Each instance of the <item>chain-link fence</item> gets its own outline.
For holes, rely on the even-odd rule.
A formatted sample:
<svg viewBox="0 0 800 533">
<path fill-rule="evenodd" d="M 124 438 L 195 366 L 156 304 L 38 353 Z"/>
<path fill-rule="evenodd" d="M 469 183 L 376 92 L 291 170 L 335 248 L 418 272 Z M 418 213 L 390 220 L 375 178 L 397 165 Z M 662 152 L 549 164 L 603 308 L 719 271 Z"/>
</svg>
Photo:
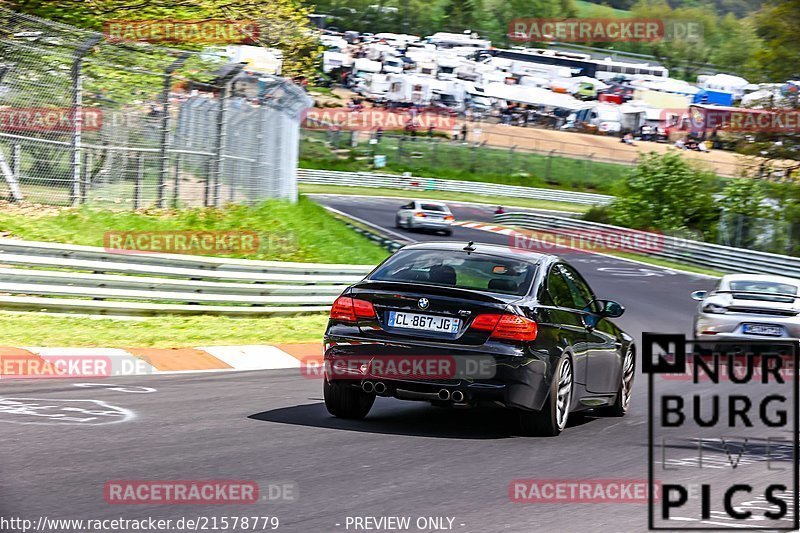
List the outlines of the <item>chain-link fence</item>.
<svg viewBox="0 0 800 533">
<path fill-rule="evenodd" d="M 133 207 L 199 205 L 214 206 L 229 201 L 254 201 L 266 198 L 296 199 L 296 171 L 301 114 L 312 103 L 301 88 L 280 77 L 247 75 L 242 64 L 230 63 L 220 51 L 210 48 L 200 52 L 173 49 L 135 42 L 108 41 L 102 35 L 0 8 L 0 197 L 11 200 L 63 205 L 95 204 Z"/>
</svg>

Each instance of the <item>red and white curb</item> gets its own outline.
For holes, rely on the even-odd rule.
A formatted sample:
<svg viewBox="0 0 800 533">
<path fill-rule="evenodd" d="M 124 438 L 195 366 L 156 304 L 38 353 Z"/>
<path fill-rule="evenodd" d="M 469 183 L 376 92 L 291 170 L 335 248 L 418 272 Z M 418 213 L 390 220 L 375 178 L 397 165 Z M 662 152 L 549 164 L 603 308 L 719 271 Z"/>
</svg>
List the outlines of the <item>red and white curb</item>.
<svg viewBox="0 0 800 533">
<path fill-rule="evenodd" d="M 452 225 L 458 226 L 505 235 L 510 235 L 521 232 L 512 228 L 477 222 L 461 221 L 455 221 Z"/>
<path fill-rule="evenodd" d="M 151 348 L 78 348 L 28 347 L 0 347 L 0 380 L 12 378 L 81 377 L 104 377 L 183 373 L 286 369 L 321 365 L 323 351 L 321 343 L 300 344 L 217 346 L 169 349 Z"/>
</svg>

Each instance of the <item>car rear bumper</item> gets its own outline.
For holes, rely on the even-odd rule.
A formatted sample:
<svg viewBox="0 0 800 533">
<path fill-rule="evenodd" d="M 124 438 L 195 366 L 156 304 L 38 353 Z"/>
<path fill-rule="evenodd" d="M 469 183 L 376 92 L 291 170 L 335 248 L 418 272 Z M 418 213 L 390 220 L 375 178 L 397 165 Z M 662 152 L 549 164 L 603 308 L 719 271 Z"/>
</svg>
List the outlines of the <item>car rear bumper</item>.
<svg viewBox="0 0 800 533">
<path fill-rule="evenodd" d="M 695 336 L 696 339 L 702 341 L 739 341 L 744 342 L 767 341 L 778 341 L 797 340 L 796 338 L 785 336 L 777 337 L 779 336 L 756 335 L 750 334 L 728 333 L 719 333 L 717 334 L 699 334 Z"/>
<path fill-rule="evenodd" d="M 551 376 L 546 371 L 553 366 L 538 357 L 523 355 L 521 349 L 509 345 L 507 353 L 489 353 L 467 348 L 431 348 L 398 344 L 368 343 L 359 344 L 347 339 L 326 337 L 325 366 L 325 379 L 332 382 L 346 382 L 360 389 L 365 381 L 380 382 L 387 388 L 381 395 L 406 400 L 436 400 L 443 389 L 451 395 L 456 390 L 464 394 L 464 402 L 496 402 L 508 407 L 538 410 L 544 405 L 549 389 Z M 367 365 L 394 363 L 396 369 L 398 361 L 419 360 L 451 360 L 457 372 L 434 372 L 426 375 L 417 373 L 374 373 L 367 369 Z M 340 368 L 348 368 L 345 373 Z"/>
<path fill-rule="evenodd" d="M 447 221 L 443 220 L 439 221 L 419 219 L 412 219 L 411 224 L 413 228 L 420 229 L 442 230 L 446 230 L 451 229 L 452 225 L 452 221 Z"/>
<path fill-rule="evenodd" d="M 792 339 L 800 337 L 800 322 L 797 317 L 766 316 L 755 316 L 751 314 L 737 313 L 718 314 L 700 313 L 695 317 L 694 326 L 695 338 L 699 340 L 739 340 L 743 341 L 754 340 L 781 340 Z M 753 325 L 774 326 L 782 329 L 782 335 L 758 335 L 743 332 L 745 325 Z"/>
</svg>

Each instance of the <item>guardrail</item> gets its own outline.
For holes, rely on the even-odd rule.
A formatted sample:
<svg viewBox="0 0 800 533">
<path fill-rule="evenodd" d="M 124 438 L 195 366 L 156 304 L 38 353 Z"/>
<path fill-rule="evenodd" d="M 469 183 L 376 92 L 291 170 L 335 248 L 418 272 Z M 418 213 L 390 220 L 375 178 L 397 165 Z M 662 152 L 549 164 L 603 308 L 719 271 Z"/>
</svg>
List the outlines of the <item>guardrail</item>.
<svg viewBox="0 0 800 533">
<path fill-rule="evenodd" d="M 628 228 L 573 219 L 532 213 L 511 212 L 493 216 L 498 224 L 521 228 L 544 231 L 570 236 L 585 234 L 606 234 L 626 235 L 632 238 L 638 235 L 650 245 L 641 250 L 641 254 L 728 273 L 753 273 L 781 275 L 800 278 L 800 258 L 795 257 L 724 246 L 670 236 L 634 230 Z"/>
<path fill-rule="evenodd" d="M 553 201 L 585 205 L 606 205 L 615 198 L 607 195 L 508 185 L 484 182 L 452 180 L 363 172 L 350 172 L 308 169 L 298 169 L 298 179 L 300 183 L 399 189 L 422 192 L 431 191 L 459 192 L 490 196 L 499 196 Z"/>
<path fill-rule="evenodd" d="M 78 311 L 96 314 L 148 315 L 169 314 L 211 314 L 241 316 L 256 316 L 326 311 L 345 286 L 362 279 L 373 267 L 366 265 L 314 264 L 145 253 L 117 253 L 94 247 L 5 239 L 0 239 L 0 308 L 57 311 Z"/>
</svg>

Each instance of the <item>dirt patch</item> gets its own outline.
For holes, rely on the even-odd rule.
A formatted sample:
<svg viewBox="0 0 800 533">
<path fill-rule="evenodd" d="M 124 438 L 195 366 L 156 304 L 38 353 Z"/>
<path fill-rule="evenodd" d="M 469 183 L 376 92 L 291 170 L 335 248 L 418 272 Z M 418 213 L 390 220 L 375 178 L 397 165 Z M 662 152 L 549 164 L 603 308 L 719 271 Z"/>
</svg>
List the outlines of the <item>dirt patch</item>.
<svg viewBox="0 0 800 533">
<path fill-rule="evenodd" d="M 54 216 L 64 211 L 74 209 L 70 207 L 60 206 L 55 206 L 26 202 L 11 202 L 0 199 L 0 213 L 7 213 L 15 215 L 22 215 L 34 217 L 41 217 Z M 1 230 L 0 236 L 7 236 Z"/>
</svg>

